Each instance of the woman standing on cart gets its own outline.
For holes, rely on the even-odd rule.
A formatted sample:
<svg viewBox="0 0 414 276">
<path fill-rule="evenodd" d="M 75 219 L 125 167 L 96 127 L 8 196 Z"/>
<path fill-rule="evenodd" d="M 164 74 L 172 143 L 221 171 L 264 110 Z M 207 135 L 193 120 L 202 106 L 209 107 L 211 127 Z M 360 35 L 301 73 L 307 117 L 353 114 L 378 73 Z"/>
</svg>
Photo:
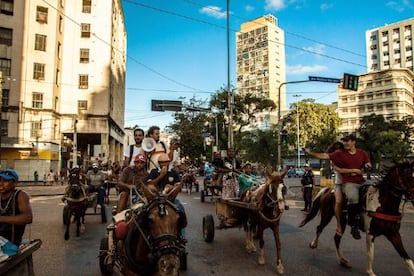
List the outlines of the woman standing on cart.
<svg viewBox="0 0 414 276">
<path fill-rule="evenodd" d="M 240 163 L 235 157 L 235 152 L 233 148 L 227 148 L 227 156 L 222 160 L 220 167 L 217 168 L 219 172 L 223 173 L 223 179 L 222 198 L 237 198 L 239 190 L 239 185 L 237 181 L 237 176 L 233 172 L 241 169 Z"/>
</svg>

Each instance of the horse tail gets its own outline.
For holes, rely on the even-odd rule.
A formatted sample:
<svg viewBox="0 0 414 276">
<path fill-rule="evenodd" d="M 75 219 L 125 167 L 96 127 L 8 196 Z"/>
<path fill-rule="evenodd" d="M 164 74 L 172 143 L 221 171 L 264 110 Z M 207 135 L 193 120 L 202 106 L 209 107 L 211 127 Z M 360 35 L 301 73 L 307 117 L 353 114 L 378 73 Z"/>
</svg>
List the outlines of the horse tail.
<svg viewBox="0 0 414 276">
<path fill-rule="evenodd" d="M 322 196 L 329 192 L 330 192 L 331 189 L 328 187 L 324 187 L 326 188 L 321 189 L 315 197 L 312 202 L 311 209 L 309 213 L 308 213 L 300 224 L 299 227 L 303 227 L 305 225 L 314 218 L 316 217 L 320 210 L 322 200 Z"/>
</svg>

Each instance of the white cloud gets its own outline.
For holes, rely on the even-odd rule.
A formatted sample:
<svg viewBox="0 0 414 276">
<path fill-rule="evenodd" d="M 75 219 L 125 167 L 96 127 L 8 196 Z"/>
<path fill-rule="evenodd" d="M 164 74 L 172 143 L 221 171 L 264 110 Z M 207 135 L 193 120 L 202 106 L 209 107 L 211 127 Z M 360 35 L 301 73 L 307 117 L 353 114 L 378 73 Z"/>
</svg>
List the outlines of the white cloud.
<svg viewBox="0 0 414 276">
<path fill-rule="evenodd" d="M 320 9 L 323 11 L 327 10 L 333 7 L 333 4 L 331 3 L 323 3 L 320 5 Z"/>
<path fill-rule="evenodd" d="M 220 7 L 214 6 L 206 6 L 202 8 L 198 11 L 201 13 L 215 18 L 220 19 L 226 18 L 227 15 L 225 10 L 224 12 Z"/>
<path fill-rule="evenodd" d="M 413 9 L 413 7 L 410 0 L 402 0 L 400 1 L 388 1 L 386 4 L 386 6 L 390 7 L 390 8 L 395 10 L 400 13 L 405 11 L 407 9 Z"/>
<path fill-rule="evenodd" d="M 287 66 L 286 69 L 286 73 L 292 75 L 299 75 L 303 74 L 316 73 L 328 71 L 328 67 L 324 65 L 306 65 L 298 64 L 300 65 Z"/>
<path fill-rule="evenodd" d="M 319 54 L 319 55 L 324 54 L 325 46 L 326 45 L 320 44 L 316 44 L 318 45 L 307 47 L 302 48 L 306 51 L 314 53 Z"/>
<path fill-rule="evenodd" d="M 265 9 L 268 10 L 274 10 L 278 11 L 281 10 L 286 7 L 286 5 L 285 0 L 266 0 L 266 4 Z"/>
<path fill-rule="evenodd" d="M 246 12 L 252 12 L 255 8 L 254 7 L 250 5 L 246 5 L 245 8 Z"/>
</svg>

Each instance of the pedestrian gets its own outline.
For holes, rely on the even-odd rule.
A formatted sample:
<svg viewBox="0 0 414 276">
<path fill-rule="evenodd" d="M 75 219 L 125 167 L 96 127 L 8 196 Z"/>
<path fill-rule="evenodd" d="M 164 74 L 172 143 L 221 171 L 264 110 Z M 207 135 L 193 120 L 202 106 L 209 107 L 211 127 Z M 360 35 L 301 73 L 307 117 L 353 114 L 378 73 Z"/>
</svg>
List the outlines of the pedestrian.
<svg viewBox="0 0 414 276">
<path fill-rule="evenodd" d="M 19 181 L 19 177 L 16 171 L 12 169 L 7 169 L 0 172 L 0 235 L 10 241 L 18 247 L 20 244 L 27 224 L 31 224 L 33 219 L 32 209 L 30 203 L 29 196 L 25 191 L 16 189 L 16 187 Z"/>
<path fill-rule="evenodd" d="M 134 128 L 134 136 L 135 144 L 132 144 L 127 147 L 124 152 L 124 164 L 123 162 L 124 167 L 133 166 L 134 164 L 134 160 L 137 155 L 140 154 L 144 155 L 145 153 L 143 149 L 142 148 L 142 141 L 144 138 L 144 130 L 140 128 L 136 128 L 135 130 Z"/>
<path fill-rule="evenodd" d="M 37 171 L 34 171 L 34 180 L 35 184 L 38 184 L 39 179 L 39 175 Z"/>
<path fill-rule="evenodd" d="M 310 211 L 312 202 L 312 196 L 314 181 L 314 174 L 309 164 L 306 163 L 304 166 L 305 171 L 303 175 L 301 180 L 303 197 L 305 205 L 304 204 L 304 209 L 300 210 L 305 212 Z"/>
<path fill-rule="evenodd" d="M 55 176 L 54 178 L 54 173 L 52 169 L 50 169 L 49 173 L 47 175 L 47 179 L 48 185 L 52 185 L 51 186 L 54 184 Z"/>
<path fill-rule="evenodd" d="M 364 151 L 356 148 L 356 136 L 352 134 L 349 134 L 344 136 L 341 140 L 344 146 L 344 150 L 337 150 L 332 153 L 315 153 L 306 148 L 303 149 L 305 153 L 312 157 L 320 159 L 332 160 L 335 165 L 339 168 L 350 169 L 371 169 L 372 165 L 368 154 Z M 351 234 L 356 240 L 361 238 L 359 230 L 360 219 L 359 214 L 360 210 L 359 205 L 359 189 L 365 180 L 362 174 L 348 173 L 341 173 L 343 190 L 348 200 L 348 222 L 351 227 Z"/>
<path fill-rule="evenodd" d="M 46 173 L 44 173 L 43 178 L 43 185 L 46 186 L 47 178 Z"/>
</svg>

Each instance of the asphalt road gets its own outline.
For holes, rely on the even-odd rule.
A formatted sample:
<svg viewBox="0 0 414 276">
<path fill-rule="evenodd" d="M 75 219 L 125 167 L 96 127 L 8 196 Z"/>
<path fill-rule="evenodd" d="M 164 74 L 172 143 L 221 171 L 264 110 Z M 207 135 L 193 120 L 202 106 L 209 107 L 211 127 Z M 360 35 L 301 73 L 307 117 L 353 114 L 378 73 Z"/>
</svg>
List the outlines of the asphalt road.
<svg viewBox="0 0 414 276">
<path fill-rule="evenodd" d="M 36 275 L 40 276 L 59 275 L 100 275 L 98 260 L 99 240 L 106 235 L 106 225 L 100 222 L 100 217 L 96 215 L 86 216 L 86 231 L 78 238 L 74 236 L 74 227 L 72 226 L 70 240 L 65 241 L 63 237 L 64 230 L 62 220 L 62 213 L 63 205 L 60 199 L 63 192 L 64 186 L 58 186 L 29 186 L 21 187 L 32 195 L 32 203 L 34 214 L 34 221 L 31 227 L 26 230 L 25 238 L 31 239 L 40 238 L 43 243 L 41 248 L 34 253 L 34 267 Z M 202 218 L 207 215 L 213 214 L 216 226 L 215 205 L 213 200 L 206 198 L 206 202 L 201 203 L 199 193 L 188 194 L 183 192 L 179 196 L 186 209 L 189 224 L 186 230 L 188 245 L 188 269 L 181 275 L 202 276 L 212 275 L 235 276 L 250 276 L 255 274 L 266 275 L 275 275 L 275 252 L 273 238 L 270 231 L 265 232 L 266 265 L 262 266 L 257 265 L 257 254 L 247 254 L 244 249 L 244 233 L 242 229 L 234 228 L 220 230 L 216 229 L 213 243 L 206 243 L 203 238 L 202 231 Z M 301 210 L 304 204 L 300 199 L 299 179 L 287 178 L 285 182 L 289 188 L 288 201 L 291 208 L 285 212 L 281 220 L 280 231 L 282 246 L 282 254 L 285 270 L 285 275 L 313 275 L 317 276 L 332 275 L 365 275 L 365 241 L 355 241 L 349 236 L 349 228 L 344 236 L 342 250 L 352 263 L 353 269 L 347 269 L 340 267 L 336 262 L 333 238 L 335 230 L 335 222 L 328 225 L 320 239 L 319 248 L 313 250 L 308 247 L 309 242 L 313 239 L 318 218 L 313 221 L 303 228 L 296 227 L 303 217 Z M 410 275 L 400 258 L 390 244 L 383 236 L 376 240 L 376 249 L 374 268 L 378 275 Z M 414 215 L 412 207 L 407 207 L 403 218 L 401 231 L 406 248 L 409 254 L 414 255 L 414 243 L 410 242 L 414 239 Z M 116 195 L 111 194 L 111 204 L 115 204 Z M 109 214 L 110 207 L 108 205 L 107 210 Z M 93 211 L 88 209 L 88 214 Z M 117 272 L 113 275 L 121 275 Z"/>
</svg>

